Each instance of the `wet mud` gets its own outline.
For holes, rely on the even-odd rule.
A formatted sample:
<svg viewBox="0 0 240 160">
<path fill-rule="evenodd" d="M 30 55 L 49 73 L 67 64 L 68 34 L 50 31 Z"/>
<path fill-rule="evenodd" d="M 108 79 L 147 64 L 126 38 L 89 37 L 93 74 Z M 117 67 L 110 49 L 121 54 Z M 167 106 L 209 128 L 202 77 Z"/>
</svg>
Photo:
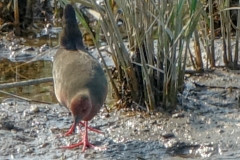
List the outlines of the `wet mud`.
<svg viewBox="0 0 240 160">
<path fill-rule="evenodd" d="M 90 131 L 89 134 L 90 141 L 97 147 L 88 149 L 83 153 L 81 152 L 82 148 L 80 147 L 73 149 L 61 149 L 61 147 L 78 142 L 81 138 L 80 133 L 82 129 L 76 131 L 73 135 L 65 137 L 60 135 L 64 134 L 69 128 L 72 122 L 72 118 L 68 110 L 64 107 L 57 104 L 37 104 L 29 103 L 11 98 L 4 99 L 0 105 L 0 159 L 87 159 L 101 159 L 105 160 L 114 159 L 118 160 L 127 159 L 136 159 L 140 160 L 147 159 L 194 159 L 238 159 L 240 155 L 240 144 L 239 88 L 239 73 L 222 69 L 217 69 L 213 72 L 199 76 L 191 76 L 186 79 L 186 86 L 183 94 L 179 95 L 179 102 L 178 109 L 172 114 L 162 113 L 158 112 L 153 114 L 120 110 L 108 113 L 103 107 L 99 114 L 90 122 L 90 126 L 102 130 L 104 134 L 99 134 Z"/>
</svg>

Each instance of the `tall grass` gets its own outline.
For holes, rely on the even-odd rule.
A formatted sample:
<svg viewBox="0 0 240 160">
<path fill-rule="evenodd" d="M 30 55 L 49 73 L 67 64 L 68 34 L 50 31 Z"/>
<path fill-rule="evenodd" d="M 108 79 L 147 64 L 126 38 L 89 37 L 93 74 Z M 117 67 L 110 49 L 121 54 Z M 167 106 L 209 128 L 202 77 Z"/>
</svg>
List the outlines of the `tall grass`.
<svg viewBox="0 0 240 160">
<path fill-rule="evenodd" d="M 240 2 L 239 0 L 237 5 L 235 0 L 205 0 L 205 8 L 206 8 L 201 17 L 201 23 L 199 23 L 199 27 L 201 27 L 197 30 L 201 33 L 202 37 L 200 38 L 202 43 L 204 44 L 204 48 L 207 54 L 207 59 L 210 63 L 210 68 L 214 68 L 216 64 L 215 59 L 215 52 L 216 46 L 215 48 L 216 35 L 221 38 L 222 42 L 223 49 L 223 53 L 222 58 L 224 63 L 227 68 L 234 69 L 239 69 L 238 63 L 239 41 L 239 29 L 238 27 L 239 23 L 238 19 L 240 18 L 239 11 L 239 7 L 233 7 L 235 6 L 239 6 Z M 232 13 L 230 12 L 234 10 L 238 10 L 237 13 L 237 18 L 234 18 Z M 235 47 L 231 47 L 233 46 L 233 35 L 236 33 Z M 234 25 L 233 20 L 237 22 L 237 26 Z M 233 54 L 233 50 L 235 50 L 234 55 Z"/>
<path fill-rule="evenodd" d="M 169 107 L 169 106 L 174 107 L 177 102 L 177 93 L 183 90 L 183 81 L 189 42 L 198 22 L 199 17 L 202 11 L 202 5 L 196 0 L 178 0 L 174 1 L 160 0 L 156 1 L 138 0 L 127 0 L 115 1 L 117 6 L 123 11 L 121 17 L 123 21 L 129 43 L 127 47 L 124 43 L 112 9 L 112 1 L 104 0 L 105 5 L 101 6 L 98 5 L 95 0 L 91 0 L 91 4 L 94 9 L 99 12 L 102 18 L 99 21 L 107 42 L 109 45 L 113 60 L 118 71 L 118 86 L 117 91 L 120 98 L 126 101 L 130 104 L 134 103 L 140 106 L 145 106 L 148 111 L 152 111 L 160 106 Z"/>
<path fill-rule="evenodd" d="M 238 62 L 238 55 L 239 47 L 238 49 L 239 43 L 239 29 L 238 27 L 240 26 L 238 21 L 240 17 L 239 17 L 240 15 L 238 14 L 237 22 L 237 26 L 234 25 L 231 18 L 230 6 L 230 2 L 226 0 L 225 0 L 220 3 L 219 2 L 219 7 L 221 22 L 222 26 L 221 27 L 222 38 L 223 44 L 223 49 L 224 51 L 223 56 L 224 62 L 227 67 L 231 69 L 239 69 Z M 234 57 L 233 54 L 232 47 L 232 31 L 233 27 L 236 31 L 235 50 Z M 239 9 L 238 7 L 238 11 L 239 13 Z M 238 2 L 239 4 L 240 2 L 240 1 Z"/>
<path fill-rule="evenodd" d="M 229 2 L 225 1 L 219 8 L 221 12 L 216 12 L 214 6 L 219 1 L 213 0 L 208 0 L 204 6 L 201 1 L 195 0 L 174 0 L 176 1 L 163 0 L 104 0 L 104 5 L 97 4 L 95 0 L 88 1 L 84 0 L 75 0 L 75 2 L 79 2 L 92 8 L 99 13 L 101 18 L 97 21 L 101 28 L 95 31 L 94 42 L 101 56 L 99 38 L 100 30 L 104 33 L 106 41 L 109 46 L 111 55 L 117 71 L 117 79 L 111 79 L 115 94 L 119 100 L 118 106 L 130 106 L 134 104 L 150 112 L 160 107 L 175 107 L 177 103 L 177 94 L 183 91 L 186 62 L 189 53 L 191 52 L 189 48 L 190 39 L 194 37 L 195 57 L 191 54 L 193 64 L 197 70 L 204 70 L 200 44 L 203 44 L 208 57 L 210 68 L 215 67 L 215 35 L 214 16 L 219 13 L 223 24 L 222 29 L 224 45 L 230 46 L 231 41 L 229 40 L 230 24 L 223 21 L 229 19 L 229 11 L 224 9 L 229 6 Z M 230 47 L 225 47 L 226 51 L 224 55 L 227 62 L 232 60 Z M 118 18 L 122 18 L 124 29 L 120 30 L 117 24 Z M 122 30 L 124 30 L 127 38 L 127 46 L 123 39 Z M 116 8 L 121 9 L 121 13 L 116 12 Z M 89 25 L 85 25 L 90 32 Z M 238 54 L 235 54 L 235 63 Z"/>
</svg>

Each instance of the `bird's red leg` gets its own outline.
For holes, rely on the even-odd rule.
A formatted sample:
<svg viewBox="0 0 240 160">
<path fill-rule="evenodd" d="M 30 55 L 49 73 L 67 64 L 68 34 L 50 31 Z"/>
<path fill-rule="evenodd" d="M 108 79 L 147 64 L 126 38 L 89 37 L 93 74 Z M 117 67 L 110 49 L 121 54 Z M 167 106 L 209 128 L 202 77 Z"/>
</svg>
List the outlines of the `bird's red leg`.
<svg viewBox="0 0 240 160">
<path fill-rule="evenodd" d="M 69 130 L 68 131 L 68 132 L 62 135 L 62 134 L 57 135 L 57 137 L 67 136 L 72 134 L 74 132 L 75 128 L 75 123 L 73 123 Z"/>
<path fill-rule="evenodd" d="M 63 135 L 66 136 L 67 136 L 73 133 L 75 128 L 75 125 L 74 122 L 68 132 Z"/>
<path fill-rule="evenodd" d="M 88 147 L 94 147 L 92 148 L 96 147 L 90 143 L 88 139 L 88 129 L 89 129 L 88 125 L 88 121 L 83 122 L 85 123 L 85 132 L 83 136 L 83 147 L 82 152 L 84 152 L 87 146 Z"/>
<path fill-rule="evenodd" d="M 67 133 L 64 134 L 64 136 L 68 136 L 72 134 L 73 133 L 75 128 L 74 127 L 75 125 L 74 122 L 70 128 Z M 87 128 L 90 130 L 100 134 L 104 133 L 103 132 L 97 129 L 95 129 L 91 127 L 88 126 Z M 82 122 L 79 122 L 79 125 L 80 123 L 83 127 L 84 126 L 86 125 Z"/>
<path fill-rule="evenodd" d="M 92 131 L 97 133 L 102 134 L 103 132 L 102 131 L 88 126 L 87 128 Z M 80 125 L 84 126 L 84 123 L 83 122 L 79 122 L 79 124 L 82 124 Z"/>
<path fill-rule="evenodd" d="M 85 151 L 87 147 L 93 147 L 95 146 L 91 144 L 88 139 L 88 121 L 86 121 L 84 122 L 85 128 L 85 132 L 83 134 L 83 140 L 80 142 L 79 143 L 68 146 L 64 146 L 61 148 L 66 149 L 71 149 L 77 147 L 81 145 L 83 145 L 83 147 L 82 151 L 84 152 Z"/>
</svg>

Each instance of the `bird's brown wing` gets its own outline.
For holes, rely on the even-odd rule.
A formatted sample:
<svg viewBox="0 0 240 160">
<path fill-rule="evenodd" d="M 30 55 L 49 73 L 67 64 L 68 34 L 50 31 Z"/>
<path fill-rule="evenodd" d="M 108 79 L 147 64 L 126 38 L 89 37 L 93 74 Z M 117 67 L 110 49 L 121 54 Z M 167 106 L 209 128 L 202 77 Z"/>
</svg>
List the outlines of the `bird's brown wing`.
<svg viewBox="0 0 240 160">
<path fill-rule="evenodd" d="M 86 52 L 80 51 L 71 51 L 63 49 L 59 49 L 54 58 L 53 64 L 53 68 L 54 86 L 56 95 L 59 102 L 66 106 L 70 103 L 71 98 L 80 92 L 85 92 L 86 90 L 90 91 L 91 97 L 95 102 L 102 103 L 104 102 L 106 93 L 101 93 L 106 90 L 107 85 L 107 81 L 103 71 L 99 63 L 92 57 Z"/>
</svg>

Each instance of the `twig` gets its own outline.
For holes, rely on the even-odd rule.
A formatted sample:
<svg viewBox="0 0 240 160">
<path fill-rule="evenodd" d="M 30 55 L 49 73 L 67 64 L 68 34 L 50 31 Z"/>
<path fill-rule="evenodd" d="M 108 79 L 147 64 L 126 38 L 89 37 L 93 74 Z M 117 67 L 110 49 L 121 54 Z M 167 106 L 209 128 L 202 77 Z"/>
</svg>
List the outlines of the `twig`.
<svg viewBox="0 0 240 160">
<path fill-rule="evenodd" d="M 3 89 L 17 87 L 22 86 L 33 85 L 42 83 L 51 82 L 53 81 L 53 78 L 51 77 L 46 77 L 48 78 L 43 78 L 31 80 L 24 81 L 11 83 L 1 84 L 0 85 L 0 89 Z"/>
</svg>

